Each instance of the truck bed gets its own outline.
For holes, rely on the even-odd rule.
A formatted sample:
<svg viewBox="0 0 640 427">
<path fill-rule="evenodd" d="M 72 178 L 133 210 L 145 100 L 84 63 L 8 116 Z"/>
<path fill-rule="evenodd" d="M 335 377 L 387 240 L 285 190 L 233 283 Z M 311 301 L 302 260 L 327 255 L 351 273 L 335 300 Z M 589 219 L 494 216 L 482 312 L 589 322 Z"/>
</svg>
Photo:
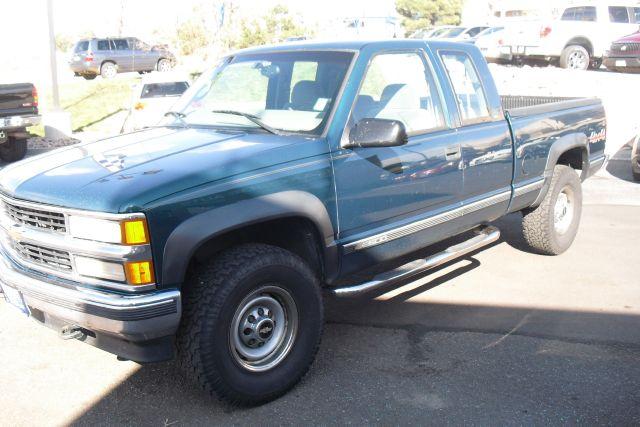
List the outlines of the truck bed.
<svg viewBox="0 0 640 427">
<path fill-rule="evenodd" d="M 602 102 L 597 98 L 562 97 L 542 96 L 502 95 L 501 98 L 503 109 L 508 112 L 511 117 L 519 117 L 549 113 L 580 107 L 592 106 L 600 104 Z"/>
</svg>

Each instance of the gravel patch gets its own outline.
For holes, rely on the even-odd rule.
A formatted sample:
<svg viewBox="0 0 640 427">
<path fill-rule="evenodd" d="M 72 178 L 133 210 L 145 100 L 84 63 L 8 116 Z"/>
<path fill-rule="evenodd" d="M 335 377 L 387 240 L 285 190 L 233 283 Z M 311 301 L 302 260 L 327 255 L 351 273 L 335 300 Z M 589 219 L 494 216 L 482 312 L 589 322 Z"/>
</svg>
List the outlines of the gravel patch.
<svg viewBox="0 0 640 427">
<path fill-rule="evenodd" d="M 35 150 L 47 149 L 51 149 L 63 147 L 76 144 L 82 141 L 75 138 L 70 137 L 66 138 L 58 138 L 36 137 L 32 137 L 28 139 L 28 149 Z"/>
</svg>

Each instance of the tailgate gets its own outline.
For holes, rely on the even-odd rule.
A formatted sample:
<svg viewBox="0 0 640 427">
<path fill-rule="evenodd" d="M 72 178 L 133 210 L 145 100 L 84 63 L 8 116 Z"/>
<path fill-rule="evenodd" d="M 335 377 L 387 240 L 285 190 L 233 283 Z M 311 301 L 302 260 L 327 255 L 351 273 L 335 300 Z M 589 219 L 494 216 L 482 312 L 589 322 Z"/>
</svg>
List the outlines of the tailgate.
<svg viewBox="0 0 640 427">
<path fill-rule="evenodd" d="M 8 84 L 0 85 L 0 117 L 15 116 L 20 115 L 24 116 L 29 115 L 38 115 L 37 102 L 37 96 L 33 84 L 29 83 L 20 83 L 18 84 Z"/>
</svg>

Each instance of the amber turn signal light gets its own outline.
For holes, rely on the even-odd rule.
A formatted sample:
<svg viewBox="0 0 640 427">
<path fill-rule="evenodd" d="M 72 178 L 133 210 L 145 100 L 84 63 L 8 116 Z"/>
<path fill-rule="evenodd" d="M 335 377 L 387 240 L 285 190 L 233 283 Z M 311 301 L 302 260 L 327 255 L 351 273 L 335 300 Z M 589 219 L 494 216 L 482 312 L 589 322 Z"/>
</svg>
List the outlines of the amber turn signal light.
<svg viewBox="0 0 640 427">
<path fill-rule="evenodd" d="M 126 275 L 128 283 L 132 285 L 142 285 L 151 284 L 155 281 L 153 269 L 153 263 L 150 261 L 143 261 L 139 262 L 130 262 L 125 265 Z"/>
</svg>

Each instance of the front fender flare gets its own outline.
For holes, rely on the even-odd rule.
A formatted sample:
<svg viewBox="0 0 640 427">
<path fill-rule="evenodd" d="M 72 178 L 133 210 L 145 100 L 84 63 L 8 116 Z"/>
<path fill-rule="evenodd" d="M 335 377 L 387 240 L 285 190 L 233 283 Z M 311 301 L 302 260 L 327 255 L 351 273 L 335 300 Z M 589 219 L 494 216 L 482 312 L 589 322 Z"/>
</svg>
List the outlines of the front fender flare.
<svg viewBox="0 0 640 427">
<path fill-rule="evenodd" d="M 314 195 L 301 191 L 284 191 L 241 201 L 205 212 L 190 218 L 182 223 L 172 232 L 167 240 L 163 254 L 162 275 L 164 283 L 180 286 L 184 281 L 190 261 L 198 249 L 206 242 L 225 233 L 250 225 L 270 220 L 291 217 L 302 217 L 311 221 L 315 226 L 321 239 L 324 260 L 326 280 L 330 281 L 337 275 L 338 261 L 338 252 L 332 222 L 324 204 Z"/>
</svg>

